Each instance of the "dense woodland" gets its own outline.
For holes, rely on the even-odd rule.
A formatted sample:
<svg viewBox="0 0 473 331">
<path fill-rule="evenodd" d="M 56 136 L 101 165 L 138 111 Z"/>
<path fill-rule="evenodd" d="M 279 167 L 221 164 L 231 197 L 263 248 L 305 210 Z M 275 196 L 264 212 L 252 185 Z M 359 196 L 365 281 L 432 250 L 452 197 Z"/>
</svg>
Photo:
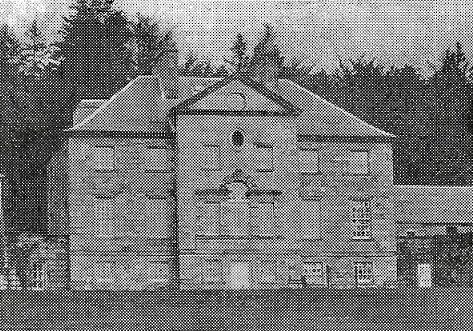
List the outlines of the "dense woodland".
<svg viewBox="0 0 473 331">
<path fill-rule="evenodd" d="M 150 18 L 142 16 L 130 18 L 125 13 L 110 6 L 110 1 L 90 0 L 77 0 L 70 16 L 64 18 L 59 41 L 47 44 L 38 23 L 33 22 L 24 36 L 15 36 L 6 25 L 0 26 L 0 68 L 1 164 L 9 194 L 4 199 L 4 212 L 11 229 L 43 231 L 46 218 L 46 165 L 53 151 L 58 148 L 61 138 L 61 130 L 70 126 L 73 110 L 81 99 L 108 98 L 139 74 L 151 74 L 152 55 L 170 43 L 176 42 L 175 37 Z M 237 71 L 250 74 L 264 52 L 271 46 L 271 54 L 277 58 L 280 76 L 292 80 L 370 123 L 398 136 L 395 147 L 395 184 L 473 185 L 471 172 L 472 128 L 471 114 L 472 68 L 462 49 L 462 44 L 457 44 L 446 50 L 442 63 L 429 78 L 421 76 L 418 69 L 407 65 L 403 67 L 386 67 L 365 56 L 348 61 L 340 61 L 338 70 L 330 74 L 324 71 L 314 72 L 312 67 L 282 56 L 273 42 L 277 37 L 271 27 L 267 26 L 264 34 L 253 51 L 248 49 L 244 36 L 237 35 L 232 49 L 233 57 L 220 66 L 198 58 L 190 49 L 180 70 L 182 75 L 223 77 Z"/>
</svg>

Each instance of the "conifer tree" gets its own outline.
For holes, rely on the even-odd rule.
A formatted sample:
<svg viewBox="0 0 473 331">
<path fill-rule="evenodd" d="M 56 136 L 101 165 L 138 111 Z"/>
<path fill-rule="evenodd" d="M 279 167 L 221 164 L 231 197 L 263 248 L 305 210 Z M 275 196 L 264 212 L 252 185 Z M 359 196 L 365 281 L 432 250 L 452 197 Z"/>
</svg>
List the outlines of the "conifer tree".
<svg viewBox="0 0 473 331">
<path fill-rule="evenodd" d="M 245 72 L 247 69 L 249 58 L 247 54 L 247 44 L 242 34 L 238 33 L 234 44 L 231 49 L 233 56 L 233 60 L 228 62 L 234 67 L 237 72 Z"/>
<path fill-rule="evenodd" d="M 115 9 L 102 1 L 77 0 L 72 6 L 73 14 L 65 18 L 61 34 L 63 39 L 57 43 L 62 57 L 62 70 L 66 79 L 72 83 L 71 89 L 75 90 L 78 99 L 93 98 L 108 98 L 125 85 L 131 78 L 133 74 L 133 66 L 132 51 L 130 45 L 132 37 L 132 32 L 129 22 L 123 12 Z"/>
</svg>

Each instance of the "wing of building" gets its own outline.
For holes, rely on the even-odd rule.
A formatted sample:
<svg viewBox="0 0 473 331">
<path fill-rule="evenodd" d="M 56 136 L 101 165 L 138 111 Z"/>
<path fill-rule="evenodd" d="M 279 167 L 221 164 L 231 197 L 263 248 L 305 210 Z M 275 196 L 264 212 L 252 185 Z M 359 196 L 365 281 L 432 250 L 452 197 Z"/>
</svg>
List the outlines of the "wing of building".
<svg viewBox="0 0 473 331">
<path fill-rule="evenodd" d="M 392 207 L 393 178 L 392 143 L 394 136 L 370 125 L 289 80 L 277 79 L 270 67 L 264 79 L 252 79 L 240 73 L 221 79 L 177 76 L 177 55 L 170 51 L 158 61 L 153 75 L 137 77 L 109 100 L 85 100 L 78 106 L 73 127 L 65 131 L 67 142 L 58 161 L 64 166 L 50 167 L 67 172 L 68 185 L 52 196 L 56 202 L 55 230 L 70 236 L 71 286 L 77 289 L 151 289 L 166 286 L 185 288 L 277 288 L 299 286 L 330 286 L 334 287 L 383 286 L 396 282 L 396 230 Z"/>
</svg>

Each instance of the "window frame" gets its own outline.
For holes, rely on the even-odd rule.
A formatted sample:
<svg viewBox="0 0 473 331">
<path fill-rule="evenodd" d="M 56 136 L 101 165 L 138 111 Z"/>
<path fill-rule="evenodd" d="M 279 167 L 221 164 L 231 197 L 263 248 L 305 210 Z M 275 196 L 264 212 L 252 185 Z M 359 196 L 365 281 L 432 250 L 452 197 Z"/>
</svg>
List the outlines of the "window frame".
<svg viewBox="0 0 473 331">
<path fill-rule="evenodd" d="M 321 173 L 320 160 L 320 149 L 318 148 L 299 148 L 298 155 L 298 169 L 300 174 L 320 175 Z M 317 167 L 316 171 L 311 170 L 307 170 L 307 168 L 303 169 L 302 168 L 302 164 L 306 165 L 307 163 L 308 162 L 301 163 L 303 153 L 307 153 L 308 152 L 313 152 L 317 153 Z"/>
<path fill-rule="evenodd" d="M 305 278 L 307 285 L 314 286 L 327 286 L 328 282 L 327 265 L 325 262 L 308 260 L 303 261 L 303 274 Z M 309 265 L 320 265 L 322 274 L 321 277 L 317 277 L 321 281 L 309 280 L 316 277 L 309 277 L 311 276 L 307 274 L 307 270 L 306 266 Z"/>
<path fill-rule="evenodd" d="M 104 238 L 109 238 L 114 236 L 116 228 L 115 227 L 115 216 L 116 204 L 115 197 L 105 196 L 94 196 L 94 221 L 95 219 L 94 226 L 94 236 Z M 110 204 L 107 206 L 109 209 L 109 213 L 106 219 L 98 217 L 97 209 L 98 207 L 97 202 L 103 203 L 106 201 Z M 103 233 L 103 227 L 105 220 L 107 223 L 107 233 Z M 97 226 L 100 226 L 101 231 L 97 231 Z"/>
<path fill-rule="evenodd" d="M 202 153 L 203 151 L 202 159 L 203 157 L 201 169 L 205 171 L 217 171 L 221 170 L 221 147 L 219 144 L 213 143 L 204 143 L 202 146 Z M 216 148 L 217 150 L 217 156 L 216 165 L 212 164 L 212 166 L 209 165 L 207 160 L 206 157 L 208 151 L 205 150 L 209 148 Z"/>
<path fill-rule="evenodd" d="M 344 171 L 344 175 L 349 176 L 370 176 L 371 174 L 371 150 L 367 149 L 352 149 L 348 151 L 349 156 L 346 163 Z M 351 167 L 353 160 L 353 155 L 356 153 L 366 153 L 366 172 L 354 172 Z"/>
<path fill-rule="evenodd" d="M 169 271 L 170 273 L 169 267 L 169 263 L 165 261 L 151 261 L 147 263 L 147 279 L 149 283 L 156 284 L 165 285 L 169 283 Z M 156 278 L 153 272 L 157 270 L 156 269 L 152 270 L 151 266 L 156 266 L 158 265 L 165 266 L 166 268 L 166 275 L 161 275 L 162 278 Z M 153 274 L 153 276 L 150 275 Z"/>
<path fill-rule="evenodd" d="M 197 236 L 204 237 L 216 237 L 221 236 L 222 209 L 221 203 L 217 201 L 203 201 L 199 207 L 197 230 Z M 216 232 L 212 233 L 203 230 L 203 226 L 204 222 L 202 221 L 204 218 L 204 212 L 206 215 L 206 206 L 213 205 L 217 207 L 217 220 L 216 218 L 215 223 Z M 209 224 L 206 221 L 205 224 Z"/>
<path fill-rule="evenodd" d="M 258 280 L 260 284 L 276 284 L 277 282 L 277 265 L 276 261 L 270 260 L 261 260 L 259 264 L 259 278 Z M 263 266 L 270 266 L 271 270 L 267 271 L 269 273 L 264 273 L 263 270 L 268 270 L 263 268 L 265 267 Z M 270 273 L 271 277 L 268 281 L 268 278 L 262 276 L 265 275 L 269 275 Z"/>
<path fill-rule="evenodd" d="M 157 220 L 151 217 L 151 206 L 158 201 L 161 203 L 160 208 L 160 215 L 157 216 L 160 218 L 166 223 L 168 222 L 167 217 L 167 207 L 168 199 L 165 197 L 158 196 L 160 197 L 147 197 L 146 202 L 146 232 L 150 234 L 152 226 L 150 224 L 152 220 Z M 153 235 L 151 237 L 153 238 L 166 239 L 170 238 L 170 233 L 166 233 L 161 235 L 152 230 Z"/>
<path fill-rule="evenodd" d="M 227 230 L 225 234 L 230 237 L 235 237 L 240 238 L 249 236 L 249 228 L 251 215 L 251 211 L 250 202 L 247 200 L 227 200 L 221 203 L 221 220 L 220 224 L 224 224 L 225 229 Z M 244 205 L 246 213 L 245 223 L 240 227 L 235 227 L 235 218 L 241 214 L 233 211 L 240 208 L 231 208 L 236 206 L 240 207 Z M 224 218 L 223 208 L 229 208 L 227 216 L 231 219 Z M 239 229 L 242 231 L 232 231 L 235 229 Z"/>
<path fill-rule="evenodd" d="M 222 281 L 222 260 L 216 257 L 214 258 L 209 257 L 209 258 L 204 259 L 202 277 L 203 282 L 202 282 L 204 286 L 209 285 L 220 284 Z M 216 263 L 217 269 L 217 275 L 211 275 L 210 272 L 214 269 L 210 268 L 210 263 Z"/>
<path fill-rule="evenodd" d="M 364 286 L 371 285 L 374 283 L 373 267 L 373 262 L 369 261 L 356 261 L 358 262 L 354 262 L 354 265 L 355 281 L 358 287 L 358 285 Z M 365 274 L 364 279 L 359 279 L 360 272 L 359 274 L 358 270 L 360 270 L 364 271 L 362 274 L 365 273 L 371 277 L 367 278 Z M 366 265 L 370 267 L 369 271 L 371 272 L 367 273 L 366 273 L 364 269 L 359 267 L 366 267 Z"/>
<path fill-rule="evenodd" d="M 31 289 L 34 290 L 43 290 L 47 289 L 48 285 L 49 272 L 47 263 L 46 263 L 37 262 L 32 264 L 31 271 L 32 285 Z"/>
<path fill-rule="evenodd" d="M 275 201 L 269 202 L 258 202 L 255 207 L 250 207 L 250 216 L 253 222 L 257 223 L 252 225 L 252 229 L 254 229 L 253 236 L 264 238 L 273 238 L 275 235 L 275 222 L 276 218 Z M 267 224 L 267 222 L 263 222 L 263 217 L 262 219 L 263 214 L 261 208 L 264 205 L 270 205 L 271 211 L 270 227 L 270 231 L 261 231 L 262 227 L 260 226 L 263 224 Z M 254 213 L 255 217 L 251 217 L 251 213 Z"/>
<path fill-rule="evenodd" d="M 367 198 L 368 199 L 350 199 L 350 216 L 352 227 L 352 239 L 359 241 L 369 241 L 373 239 L 372 232 L 372 216 L 371 199 Z M 354 207 L 355 203 L 368 203 L 368 213 L 367 211 L 368 216 L 355 217 L 354 212 Z M 361 231 L 368 233 L 367 235 L 360 235 Z M 359 231 L 360 227 L 364 227 L 369 230 L 360 230 Z M 367 213 L 365 211 L 363 214 Z"/>
<path fill-rule="evenodd" d="M 167 161 L 169 161 L 168 155 L 167 154 L 168 150 L 166 147 L 160 146 L 151 146 L 151 145 L 146 147 L 145 154 L 145 172 L 150 173 L 158 173 L 165 172 L 169 171 L 169 164 L 167 164 Z M 162 167 L 158 168 L 154 167 L 150 167 L 150 161 L 149 154 L 148 154 L 150 150 L 159 150 L 163 152 L 164 152 L 164 158 L 165 162 Z"/>
<path fill-rule="evenodd" d="M 114 172 L 116 169 L 116 153 L 115 146 L 113 145 L 95 145 L 93 149 L 93 163 L 94 171 L 100 173 L 107 173 Z M 97 162 L 98 160 L 98 156 L 102 154 L 98 154 L 98 149 L 110 149 L 112 154 L 111 157 L 111 161 L 106 164 L 110 166 L 108 167 L 102 167 L 103 160 L 99 160 L 102 162 Z"/>
<path fill-rule="evenodd" d="M 321 199 L 313 198 L 304 198 L 301 200 L 303 204 L 309 202 L 313 203 L 317 203 L 318 207 L 318 232 L 317 236 L 312 235 L 314 234 L 308 235 L 306 231 L 304 231 L 305 227 L 304 226 L 303 228 L 301 223 L 302 236 L 301 236 L 303 240 L 320 240 L 321 238 L 321 225 L 322 217 L 321 212 L 322 208 L 321 203 Z M 300 217 L 300 219 L 304 219 L 304 217 Z M 301 205 L 301 209 L 303 208 Z"/>
<path fill-rule="evenodd" d="M 255 144 L 257 158 L 256 167 L 256 171 L 261 173 L 268 172 L 273 172 L 274 170 L 274 149 L 272 145 L 266 144 Z M 262 167 L 262 163 L 261 161 L 263 157 L 262 151 L 264 151 L 265 150 L 269 150 L 270 156 L 270 167 Z"/>
<path fill-rule="evenodd" d="M 97 283 L 102 283 L 111 284 L 113 283 L 115 279 L 114 274 L 115 267 L 115 263 L 111 261 L 99 261 L 94 263 L 94 281 Z M 103 269 L 100 269 L 100 277 L 97 277 L 97 273 L 99 264 L 100 265 L 109 265 L 109 272 L 110 270 L 109 274 L 108 272 L 109 278 L 102 278 L 103 274 L 102 273 Z"/>
</svg>

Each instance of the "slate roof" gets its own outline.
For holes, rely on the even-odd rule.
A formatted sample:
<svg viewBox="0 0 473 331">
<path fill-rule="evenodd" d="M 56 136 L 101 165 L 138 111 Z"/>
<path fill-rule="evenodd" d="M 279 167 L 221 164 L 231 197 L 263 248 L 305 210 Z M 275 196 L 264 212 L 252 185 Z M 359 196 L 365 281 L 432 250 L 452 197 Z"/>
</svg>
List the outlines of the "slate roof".
<svg viewBox="0 0 473 331">
<path fill-rule="evenodd" d="M 163 132 L 168 126 L 168 112 L 188 107 L 194 103 L 236 79 L 249 86 L 286 109 L 291 113 L 298 115 L 298 134 L 304 136 L 343 137 L 369 137 L 391 139 L 395 136 L 374 127 L 342 109 L 334 105 L 294 83 L 285 79 L 280 79 L 278 83 L 278 90 L 271 90 L 264 85 L 253 80 L 239 75 L 223 78 L 180 77 L 180 99 L 165 99 L 158 78 L 154 76 L 140 76 L 133 80 L 125 87 L 106 102 L 96 101 L 83 101 L 82 106 L 92 105 L 98 107 L 79 123 L 65 131 L 102 131 L 125 132 Z M 195 91 L 198 86 L 200 92 Z"/>
<path fill-rule="evenodd" d="M 100 105 L 94 111 L 81 121 L 66 131 L 72 132 L 77 131 L 149 132 L 162 132 L 167 126 L 167 116 L 169 109 L 184 99 L 191 97 L 194 93 L 194 89 L 200 86 L 204 88 L 218 81 L 220 79 L 212 78 L 186 77 L 180 77 L 180 99 L 165 99 L 162 94 L 162 90 L 159 83 L 159 79 L 154 76 L 139 76 L 130 82 L 121 90 L 101 105 L 99 100 L 93 101 L 89 100 L 81 102 L 82 105 Z"/>
<path fill-rule="evenodd" d="M 396 220 L 398 224 L 438 224 L 461 223 L 473 223 L 473 187 L 456 187 L 434 186 L 395 186 L 394 191 L 394 204 Z"/>
<path fill-rule="evenodd" d="M 317 136 L 342 137 L 374 137 L 395 138 L 395 136 L 371 125 L 367 123 L 350 113 L 289 80 L 284 79 L 280 79 L 278 83 L 278 90 L 280 95 L 285 99 L 303 111 L 298 118 L 298 134 L 306 136 L 312 135 Z"/>
</svg>

